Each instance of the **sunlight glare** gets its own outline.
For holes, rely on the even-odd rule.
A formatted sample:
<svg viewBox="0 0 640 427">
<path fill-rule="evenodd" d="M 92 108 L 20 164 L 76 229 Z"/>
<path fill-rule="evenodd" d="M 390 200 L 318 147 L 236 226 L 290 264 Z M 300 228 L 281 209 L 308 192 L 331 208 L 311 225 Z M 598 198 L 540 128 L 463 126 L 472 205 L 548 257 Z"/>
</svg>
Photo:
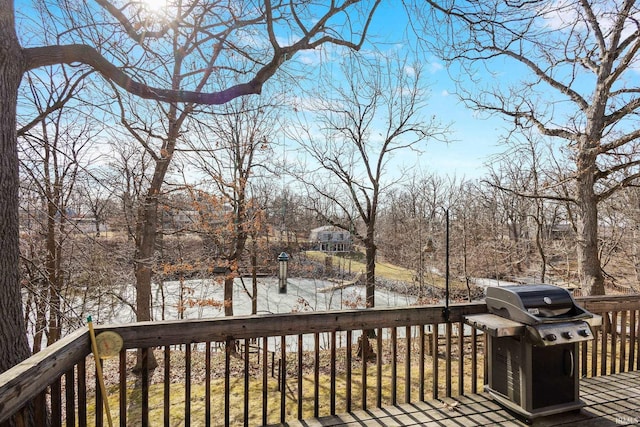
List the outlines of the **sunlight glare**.
<svg viewBox="0 0 640 427">
<path fill-rule="evenodd" d="M 159 12 L 166 7 L 167 0 L 143 0 L 142 2 L 145 8 L 146 9 L 151 12 Z"/>
</svg>

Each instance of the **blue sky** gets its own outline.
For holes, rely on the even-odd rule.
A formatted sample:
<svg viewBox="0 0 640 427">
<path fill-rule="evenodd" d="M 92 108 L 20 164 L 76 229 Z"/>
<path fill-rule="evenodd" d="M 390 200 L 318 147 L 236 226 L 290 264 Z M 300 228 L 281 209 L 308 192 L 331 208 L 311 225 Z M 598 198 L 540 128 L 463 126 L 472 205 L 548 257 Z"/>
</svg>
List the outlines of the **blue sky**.
<svg viewBox="0 0 640 427">
<path fill-rule="evenodd" d="M 490 118 L 479 118 L 476 113 L 462 105 L 456 96 L 451 93 L 447 87 L 454 85 L 447 81 L 448 77 L 445 71 L 437 73 L 439 78 L 434 85 L 430 106 L 443 121 L 451 123 L 450 130 L 452 131 L 449 143 L 433 142 L 429 144 L 427 150 L 421 159 L 421 164 L 426 167 L 426 171 L 434 171 L 441 175 L 454 176 L 461 178 L 476 178 L 485 174 L 486 169 L 485 164 L 490 161 L 490 157 L 505 150 L 505 148 L 499 145 L 500 135 L 504 134 L 502 119 L 494 117 Z"/>
<path fill-rule="evenodd" d="M 504 146 L 499 145 L 500 136 L 505 134 L 505 124 L 500 117 L 479 117 L 477 113 L 464 106 L 455 94 L 455 84 L 449 75 L 444 63 L 434 56 L 429 56 L 420 60 L 424 68 L 425 80 L 431 93 L 425 113 L 426 117 L 435 116 L 444 124 L 448 124 L 451 132 L 448 136 L 450 142 L 430 141 L 418 161 L 420 168 L 427 172 L 433 172 L 451 177 L 474 179 L 484 175 L 486 171 L 486 164 L 492 156 L 505 150 Z M 385 1 L 378 10 L 371 27 L 369 42 L 362 48 L 365 55 L 367 50 L 409 52 L 413 49 L 408 45 L 413 37 L 409 28 L 406 13 L 401 6 L 391 6 Z M 314 57 L 321 54 L 315 52 L 304 52 L 299 54 L 303 61 L 314 62 Z M 340 61 L 339 56 L 324 51 L 324 60 Z M 409 151 L 406 156 L 414 158 L 415 153 Z M 315 58 L 318 62 L 323 59 Z"/>
</svg>

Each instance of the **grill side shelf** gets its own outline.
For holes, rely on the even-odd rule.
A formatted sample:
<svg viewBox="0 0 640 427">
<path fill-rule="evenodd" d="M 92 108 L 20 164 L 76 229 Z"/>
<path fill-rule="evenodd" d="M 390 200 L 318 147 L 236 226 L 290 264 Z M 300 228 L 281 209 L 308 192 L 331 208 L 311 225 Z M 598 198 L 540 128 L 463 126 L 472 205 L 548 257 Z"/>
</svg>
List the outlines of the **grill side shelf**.
<svg viewBox="0 0 640 427">
<path fill-rule="evenodd" d="M 464 319 L 465 323 L 488 334 L 488 335 L 496 337 L 521 336 L 525 334 L 526 328 L 524 324 L 492 314 L 480 314 L 465 316 Z"/>
</svg>

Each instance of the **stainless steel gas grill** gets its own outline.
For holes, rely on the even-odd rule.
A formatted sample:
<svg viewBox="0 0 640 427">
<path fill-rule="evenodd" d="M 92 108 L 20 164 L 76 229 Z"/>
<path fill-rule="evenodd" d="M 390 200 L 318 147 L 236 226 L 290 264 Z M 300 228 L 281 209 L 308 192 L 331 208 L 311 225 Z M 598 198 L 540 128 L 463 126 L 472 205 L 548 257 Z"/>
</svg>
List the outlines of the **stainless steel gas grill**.
<svg viewBox="0 0 640 427">
<path fill-rule="evenodd" d="M 465 322 L 487 333 L 488 383 L 485 388 L 501 405 L 518 413 L 529 419 L 577 409 L 583 405 L 579 398 L 578 343 L 594 339 L 592 328 L 601 324 L 601 317 L 590 313 L 577 305 L 568 290 L 556 286 L 540 284 L 536 285 L 493 287 L 487 288 L 486 301 L 489 314 L 467 316 Z"/>
</svg>

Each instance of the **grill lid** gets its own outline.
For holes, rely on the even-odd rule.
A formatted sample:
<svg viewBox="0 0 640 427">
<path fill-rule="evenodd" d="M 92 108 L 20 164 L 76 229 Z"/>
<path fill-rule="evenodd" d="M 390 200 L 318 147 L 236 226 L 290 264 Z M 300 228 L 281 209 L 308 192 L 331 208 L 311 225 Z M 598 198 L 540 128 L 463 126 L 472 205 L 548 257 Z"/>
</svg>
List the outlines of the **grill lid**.
<svg viewBox="0 0 640 427">
<path fill-rule="evenodd" d="M 486 303 L 489 312 L 505 318 L 531 325 L 543 323 L 563 322 L 591 318 L 592 314 L 577 306 L 570 293 L 566 289 L 551 285 L 538 284 L 532 285 L 493 287 L 487 288 Z"/>
</svg>

